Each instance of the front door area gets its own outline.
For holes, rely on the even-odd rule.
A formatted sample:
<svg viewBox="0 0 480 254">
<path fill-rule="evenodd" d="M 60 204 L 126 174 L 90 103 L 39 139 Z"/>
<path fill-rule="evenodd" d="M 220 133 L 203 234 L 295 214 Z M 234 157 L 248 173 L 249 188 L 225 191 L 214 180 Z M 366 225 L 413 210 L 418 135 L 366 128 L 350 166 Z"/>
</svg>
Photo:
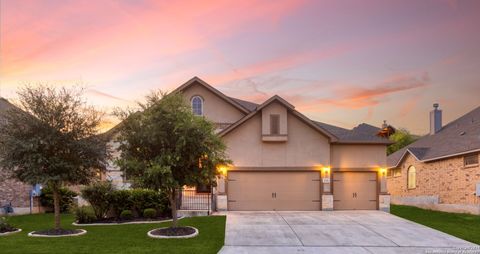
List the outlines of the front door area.
<svg viewBox="0 0 480 254">
<path fill-rule="evenodd" d="M 374 172 L 335 172 L 333 175 L 333 188 L 334 210 L 373 210 L 377 209 L 377 174 Z"/>
<path fill-rule="evenodd" d="M 228 197 L 228 210 L 233 211 L 239 211 L 284 210 L 297 211 L 320 210 L 320 176 L 319 172 L 283 172 L 279 171 L 271 172 L 236 172 L 232 171 L 228 173 L 228 183 L 227 187 Z"/>
</svg>

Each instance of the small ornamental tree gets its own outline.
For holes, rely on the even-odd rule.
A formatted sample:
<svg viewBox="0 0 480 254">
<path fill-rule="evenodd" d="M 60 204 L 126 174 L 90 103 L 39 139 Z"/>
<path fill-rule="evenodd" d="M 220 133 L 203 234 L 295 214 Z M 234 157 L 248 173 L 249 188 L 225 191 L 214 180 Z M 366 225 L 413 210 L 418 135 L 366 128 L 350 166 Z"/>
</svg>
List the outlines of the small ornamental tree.
<svg viewBox="0 0 480 254">
<path fill-rule="evenodd" d="M 173 227 L 177 227 L 177 206 L 176 199 L 179 189 L 183 186 L 195 186 L 199 184 L 213 185 L 217 171 L 215 166 L 229 162 L 225 154 L 225 146 L 220 138 L 214 133 L 215 127 L 211 122 L 200 116 L 195 116 L 182 95 L 178 93 L 166 94 L 159 92 L 152 92 L 146 99 L 146 103 L 139 103 L 141 111 L 137 112 L 127 112 L 119 113 L 123 121 L 119 137 L 121 156 L 116 162 L 138 186 L 164 192 L 168 195 L 172 211 Z"/>
<path fill-rule="evenodd" d="M 418 136 L 413 135 L 406 129 L 399 129 L 393 134 L 389 137 L 390 140 L 394 142 L 394 143 L 388 146 L 387 149 L 387 155 L 389 155 L 405 147 L 414 142 L 418 139 Z"/>
<path fill-rule="evenodd" d="M 60 189 L 66 185 L 87 184 L 99 171 L 104 169 L 108 156 L 106 145 L 96 134 L 101 120 L 101 114 L 92 108 L 87 106 L 82 97 L 82 90 L 78 89 L 69 90 L 65 88 L 58 89 L 41 85 L 37 87 L 27 86 L 19 91 L 18 95 L 21 109 L 12 109 L 6 113 L 6 123 L 0 127 L 0 166 L 9 172 L 12 177 L 29 184 L 41 183 L 49 187 L 53 193 L 55 219 L 54 230 L 60 230 Z"/>
</svg>

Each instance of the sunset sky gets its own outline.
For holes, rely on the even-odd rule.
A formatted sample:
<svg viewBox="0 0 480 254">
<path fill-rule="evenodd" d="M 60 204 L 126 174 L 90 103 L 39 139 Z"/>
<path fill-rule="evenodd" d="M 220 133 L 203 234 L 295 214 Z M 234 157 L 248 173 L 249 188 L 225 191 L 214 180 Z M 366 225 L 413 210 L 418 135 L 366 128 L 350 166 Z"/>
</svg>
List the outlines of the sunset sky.
<svg viewBox="0 0 480 254">
<path fill-rule="evenodd" d="M 404 127 L 417 134 L 428 133 L 428 114 L 434 102 L 438 102 L 444 113 L 444 124 L 480 105 L 480 1 L 316 1 L 259 1 L 253 0 L 231 1 L 120 1 L 116 0 L 54 1 L 0 0 L 0 95 L 15 102 L 17 88 L 25 84 L 48 83 L 52 85 L 72 86 L 79 84 L 86 87 L 87 101 L 110 113 L 113 108 L 131 106 L 152 89 L 172 90 L 194 76 L 198 76 L 227 95 L 260 103 L 276 93 L 294 104 L 298 110 L 312 119 L 348 128 L 364 122 L 379 126 L 384 119 L 396 127 Z"/>
</svg>

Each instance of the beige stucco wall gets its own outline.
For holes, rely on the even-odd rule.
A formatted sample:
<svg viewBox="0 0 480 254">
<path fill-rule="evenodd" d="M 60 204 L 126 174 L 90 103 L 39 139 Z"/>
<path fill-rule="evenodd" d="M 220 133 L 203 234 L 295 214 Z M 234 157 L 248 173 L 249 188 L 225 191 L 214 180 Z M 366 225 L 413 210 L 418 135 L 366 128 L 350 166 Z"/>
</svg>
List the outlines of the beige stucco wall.
<svg viewBox="0 0 480 254">
<path fill-rule="evenodd" d="M 204 106 L 203 111 L 206 118 L 216 123 L 233 123 L 237 121 L 244 116 L 244 113 L 235 107 L 207 89 L 203 86 L 199 84 L 193 84 L 183 91 L 185 97 L 189 104 L 191 99 L 194 95 L 198 95 L 202 97 L 204 101 Z"/>
<path fill-rule="evenodd" d="M 306 167 L 326 165 L 330 165 L 330 147 L 328 138 L 324 136 L 303 122 L 295 116 L 289 113 L 288 116 L 288 133 L 289 137 L 287 142 L 262 142 L 262 115 L 259 113 L 226 135 L 224 139 L 227 145 L 227 151 L 235 167 Z"/>
<path fill-rule="evenodd" d="M 388 189 L 392 196 L 392 203 L 403 197 L 415 197 L 409 200 L 413 202 L 424 203 L 433 202 L 433 197 L 438 197 L 438 204 L 453 204 L 474 205 L 478 207 L 480 204 L 480 197 L 475 196 L 476 184 L 480 182 L 480 167 L 464 167 L 463 162 L 463 156 L 455 157 L 443 160 L 426 163 L 419 162 L 408 153 L 399 166 L 402 172 L 400 176 L 387 178 Z M 412 164 L 416 169 L 416 181 L 417 185 L 415 189 L 407 189 L 407 170 Z"/>
<path fill-rule="evenodd" d="M 284 135 L 288 134 L 288 119 L 287 109 L 283 106 L 280 104 L 276 102 L 274 102 L 262 109 L 262 134 L 265 135 L 270 135 L 270 115 L 275 114 L 279 115 L 280 119 L 278 120 L 280 121 L 279 132 L 280 135 Z"/>
<path fill-rule="evenodd" d="M 375 168 L 386 167 L 386 145 L 343 144 L 345 145 L 332 145 L 331 167 L 333 168 L 348 169 Z"/>
</svg>

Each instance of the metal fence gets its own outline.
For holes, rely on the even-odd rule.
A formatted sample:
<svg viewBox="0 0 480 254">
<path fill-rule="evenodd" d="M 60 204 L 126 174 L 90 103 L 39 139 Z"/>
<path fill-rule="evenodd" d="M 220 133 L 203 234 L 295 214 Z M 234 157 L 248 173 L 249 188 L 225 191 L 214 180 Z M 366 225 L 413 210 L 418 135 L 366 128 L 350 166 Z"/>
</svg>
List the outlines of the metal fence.
<svg viewBox="0 0 480 254">
<path fill-rule="evenodd" d="M 195 210 L 212 211 L 213 196 L 211 191 L 209 192 L 198 192 L 194 189 L 181 189 L 177 198 L 177 209 L 182 210 Z"/>
</svg>

